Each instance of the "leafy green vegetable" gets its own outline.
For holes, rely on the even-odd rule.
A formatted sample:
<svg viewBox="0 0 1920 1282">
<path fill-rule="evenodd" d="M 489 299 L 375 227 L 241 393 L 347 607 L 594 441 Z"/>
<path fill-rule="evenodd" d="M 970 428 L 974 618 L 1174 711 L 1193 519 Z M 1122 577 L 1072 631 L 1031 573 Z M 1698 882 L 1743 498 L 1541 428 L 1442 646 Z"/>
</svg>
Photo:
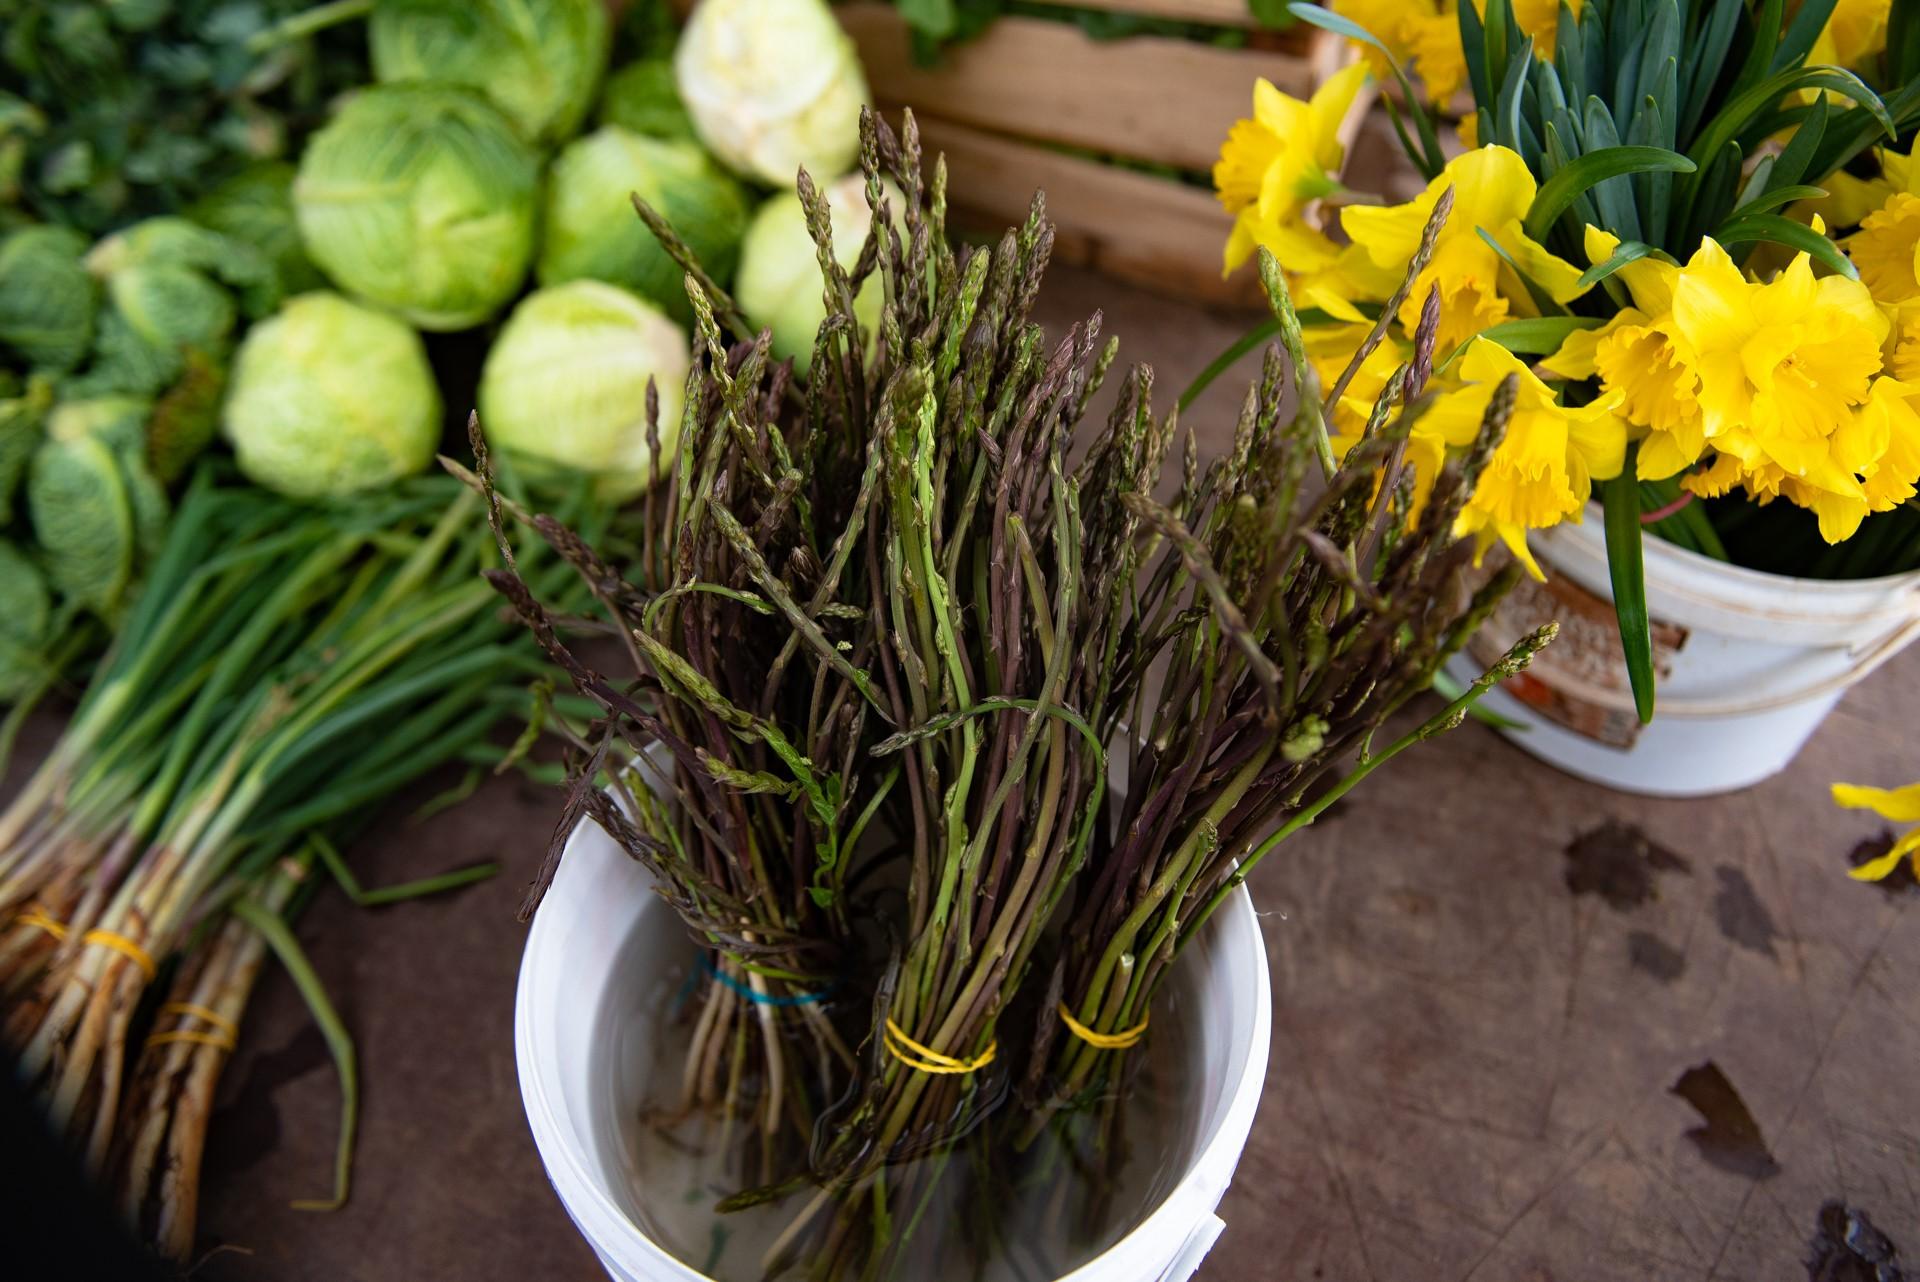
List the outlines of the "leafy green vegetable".
<svg viewBox="0 0 1920 1282">
<path fill-rule="evenodd" d="M 132 576 L 136 543 L 134 514 L 120 462 L 106 441 L 85 433 L 72 439 L 48 439 L 34 455 L 26 488 L 33 531 L 50 582 L 63 597 L 104 615 L 117 608 Z"/>
<path fill-rule="evenodd" d="M 51 621 L 52 607 L 51 593 L 41 570 L 15 544 L 0 538 L 0 703 L 22 698 L 39 684 L 40 676 L 36 655 L 47 639 Z"/>
<path fill-rule="evenodd" d="M 368 25 L 374 74 L 381 83 L 430 80 L 466 86 L 485 93 L 529 140 L 549 145 L 573 135 L 598 89 L 608 58 L 609 25 L 603 0 L 378 0 Z"/>
<path fill-rule="evenodd" d="M 367 78 L 364 38 L 357 24 L 313 35 L 312 0 L 0 0 L 0 168 L 0 202 L 94 236 L 148 215 L 177 211 L 252 162 L 292 154 L 335 95 Z"/>
<path fill-rule="evenodd" d="M 40 378 L 15 395 L 0 399 L 0 529 L 12 523 L 15 497 L 33 456 L 43 439 L 43 422 L 52 401 L 52 385 Z"/>
<path fill-rule="evenodd" d="M 485 320 L 519 290 L 532 257 L 539 158 L 495 107 L 473 91 L 445 84 L 413 83 L 378 86 L 354 96 L 313 140 L 302 158 L 293 191 L 299 228 L 312 259 L 338 286 L 360 298 L 393 309 L 424 329 L 453 331 Z"/>
<path fill-rule="evenodd" d="M 544 286 L 587 277 L 628 287 L 685 324 L 693 319 L 682 272 L 634 212 L 629 197 L 635 192 L 663 214 L 712 275 L 723 284 L 731 279 L 749 214 L 745 190 L 693 143 L 655 140 L 609 125 L 568 145 L 554 161 L 548 179 L 542 244 L 535 274 Z"/>
<path fill-rule="evenodd" d="M 670 466 L 679 438 L 683 389 L 691 359 L 687 334 L 650 303 L 621 288 L 598 281 L 578 280 L 536 291 L 516 306 L 487 357 L 479 388 L 480 414 L 489 442 L 526 466 L 593 475 L 602 494 L 621 499 L 638 493 Z M 658 403 L 657 426 L 650 432 L 645 418 L 650 381 Z"/>
<path fill-rule="evenodd" d="M 236 356 L 223 423 L 243 472 L 258 485 L 295 497 L 340 496 L 384 486 L 427 467 L 439 437 L 441 402 L 420 337 L 398 319 L 324 291 L 293 298 L 279 314 L 251 328 Z"/>
<path fill-rule="evenodd" d="M 103 241 L 87 255 L 87 267 L 104 282 L 105 306 L 97 318 L 95 347 L 87 366 L 62 389 L 66 397 L 90 397 L 120 393 L 155 398 L 184 376 L 190 351 L 215 359 L 225 359 L 242 311 L 253 316 L 274 303 L 278 280 L 262 255 L 250 247 L 178 217 L 149 219 Z"/>
<path fill-rule="evenodd" d="M 617 70 L 608 78 L 598 111 L 600 124 L 618 126 L 640 136 L 672 140 L 692 140 L 696 138 L 692 123 L 675 85 L 673 65 L 670 57 L 638 59 Z"/>
<path fill-rule="evenodd" d="M 96 287 L 82 260 L 87 246 L 84 238 L 69 229 L 37 226 L 15 231 L 0 242 L 0 347 L 29 368 L 57 372 L 69 370 L 85 356 L 92 339 Z"/>
<path fill-rule="evenodd" d="M 324 279 L 308 257 L 300 238 L 293 205 L 294 166 L 284 162 L 266 162 L 252 166 L 221 184 L 187 209 L 188 216 L 199 224 L 259 251 L 276 271 L 279 293 L 288 296 L 324 287 Z"/>
</svg>

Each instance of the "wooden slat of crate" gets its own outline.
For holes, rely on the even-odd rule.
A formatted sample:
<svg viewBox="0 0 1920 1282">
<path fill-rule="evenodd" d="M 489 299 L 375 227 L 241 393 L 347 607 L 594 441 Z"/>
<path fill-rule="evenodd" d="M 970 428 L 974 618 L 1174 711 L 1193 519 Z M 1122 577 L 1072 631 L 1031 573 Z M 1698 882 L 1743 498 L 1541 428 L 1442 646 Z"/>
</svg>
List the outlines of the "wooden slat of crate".
<svg viewBox="0 0 1920 1282">
<path fill-rule="evenodd" d="M 1304 57 L 1248 50 L 1228 50 L 1176 39 L 1136 37 L 1100 43 L 1068 24 L 1021 17 L 1000 17 L 977 39 L 943 50 L 937 64 L 925 68 L 914 63 L 906 26 L 892 7 L 862 2 L 835 10 L 858 45 L 875 97 L 977 128 L 1192 169 L 1209 169 L 1234 121 L 1250 114 L 1254 79 L 1262 74 L 1290 95 L 1307 96 L 1312 74 Z"/>
<path fill-rule="evenodd" d="M 1046 191 L 1048 213 L 1056 225 L 1056 256 L 1115 277 L 1192 300 L 1240 306 L 1259 303 L 1258 283 L 1251 268 L 1223 281 L 1219 264 L 1231 221 L 1209 193 L 1166 180 L 1067 155 L 916 113 L 927 154 L 945 154 L 956 209 L 973 215 L 980 230 L 994 231 L 1023 221 L 1035 189 Z"/>
</svg>

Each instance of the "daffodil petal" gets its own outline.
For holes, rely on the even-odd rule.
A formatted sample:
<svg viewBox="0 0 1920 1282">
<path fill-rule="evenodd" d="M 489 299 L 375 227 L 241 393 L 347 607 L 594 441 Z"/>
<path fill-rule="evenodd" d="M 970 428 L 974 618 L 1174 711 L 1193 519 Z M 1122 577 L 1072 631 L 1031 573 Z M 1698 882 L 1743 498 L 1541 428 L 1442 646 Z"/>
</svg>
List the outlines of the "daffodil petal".
<svg viewBox="0 0 1920 1282">
<path fill-rule="evenodd" d="M 1900 788 L 1888 789 L 1841 783 L 1832 785 L 1833 802 L 1843 808 L 1856 809 L 1868 809 L 1893 822 L 1920 822 L 1920 781 Z"/>
</svg>

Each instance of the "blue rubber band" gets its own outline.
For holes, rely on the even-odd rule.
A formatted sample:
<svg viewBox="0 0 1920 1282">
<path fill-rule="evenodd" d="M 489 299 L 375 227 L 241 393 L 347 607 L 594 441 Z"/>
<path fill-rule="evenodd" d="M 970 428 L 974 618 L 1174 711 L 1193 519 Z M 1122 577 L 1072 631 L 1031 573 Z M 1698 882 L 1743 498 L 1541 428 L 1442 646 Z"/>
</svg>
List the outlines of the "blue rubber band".
<svg viewBox="0 0 1920 1282">
<path fill-rule="evenodd" d="M 704 952 L 700 957 L 701 968 L 708 974 L 739 995 L 758 1004 L 780 1007 L 799 1006 L 822 1001 L 833 993 L 839 986 L 837 981 L 823 989 L 812 992 L 785 996 L 777 996 L 760 993 L 717 968 Z"/>
</svg>

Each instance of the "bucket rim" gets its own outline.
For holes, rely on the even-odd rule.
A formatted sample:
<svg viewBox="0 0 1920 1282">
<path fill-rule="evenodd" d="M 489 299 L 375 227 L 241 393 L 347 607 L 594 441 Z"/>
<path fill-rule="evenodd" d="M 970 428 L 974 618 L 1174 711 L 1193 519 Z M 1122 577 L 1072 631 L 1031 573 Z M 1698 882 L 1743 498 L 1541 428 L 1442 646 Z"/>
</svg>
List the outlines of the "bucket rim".
<svg viewBox="0 0 1920 1282">
<path fill-rule="evenodd" d="M 1795 590 L 1828 595 L 1894 591 L 1906 585 L 1920 593 L 1920 568 L 1867 578 L 1827 579 L 1778 574 L 1718 560 L 1679 546 L 1657 536 L 1642 541 L 1646 556 L 1670 559 L 1689 571 L 1711 576 L 1719 576 L 1775 590 L 1782 584 L 1794 585 Z M 1598 547 L 1604 556 L 1604 510 L 1598 502 L 1589 501 L 1580 521 L 1567 522 L 1536 532 L 1546 541 L 1570 540 L 1584 547 Z"/>
<path fill-rule="evenodd" d="M 574 1139 L 560 1086 L 538 1052 L 546 1018 L 533 996 L 549 956 L 556 952 L 546 941 L 567 928 L 543 900 L 529 928 L 516 982 L 514 1027 L 515 1061 L 523 1109 L 539 1156 L 561 1204 L 601 1261 L 623 1269 L 641 1262 L 689 1282 L 711 1282 L 664 1249 L 616 1203 L 599 1176 L 588 1167 L 587 1150 Z M 1164 1198 L 1109 1248 L 1053 1282 L 1081 1282 L 1101 1276 L 1116 1257 L 1133 1253 L 1144 1239 L 1165 1240 L 1176 1249 L 1213 1210 L 1234 1173 L 1264 1087 L 1272 1026 L 1270 965 L 1250 893 L 1243 882 L 1230 896 L 1212 931 L 1242 935 L 1243 946 L 1227 964 L 1245 966 L 1253 981 L 1252 1015 L 1244 1049 L 1234 1037 L 1229 1059 L 1239 1059 L 1237 1078 L 1221 1102 L 1212 1125 L 1186 1163 L 1186 1169 Z M 610 842 L 598 825 L 587 819 L 569 836 L 560 861 L 562 870 L 584 834 L 595 833 Z"/>
</svg>

